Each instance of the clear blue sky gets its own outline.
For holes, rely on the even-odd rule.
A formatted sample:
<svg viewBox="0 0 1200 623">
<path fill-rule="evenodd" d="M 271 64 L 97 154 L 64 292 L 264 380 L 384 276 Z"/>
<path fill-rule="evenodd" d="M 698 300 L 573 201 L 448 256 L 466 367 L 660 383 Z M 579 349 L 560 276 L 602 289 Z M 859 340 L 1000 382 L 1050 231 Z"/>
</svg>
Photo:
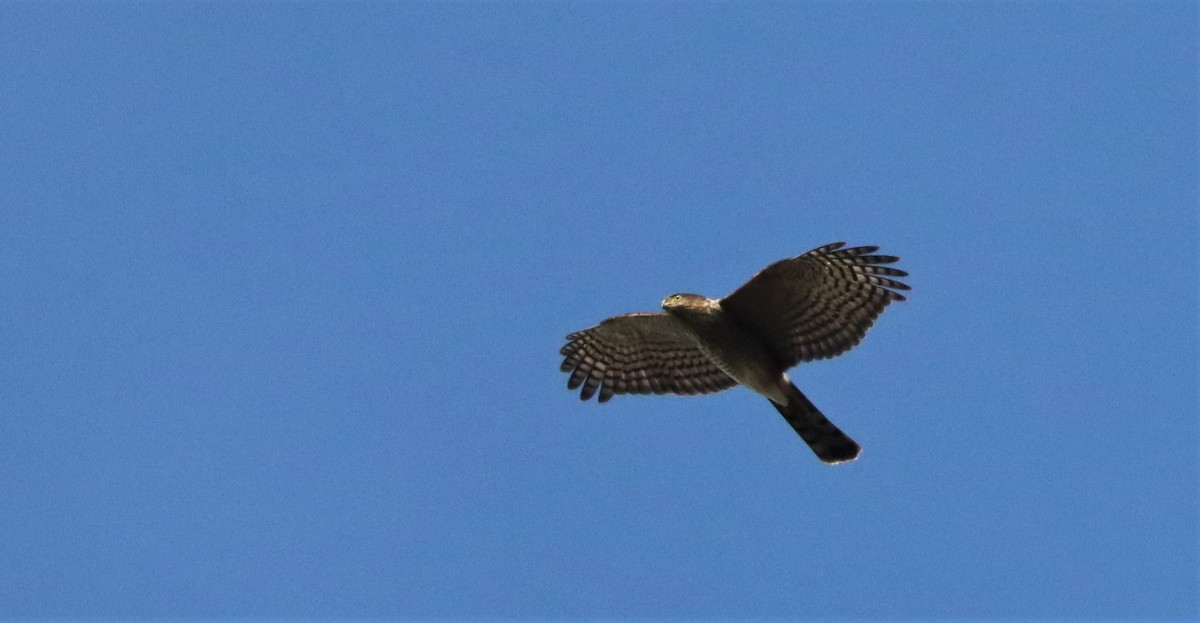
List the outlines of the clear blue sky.
<svg viewBox="0 0 1200 623">
<path fill-rule="evenodd" d="M 390 4 L 29 2 L 0 9 L 0 618 L 510 618 L 1191 617 L 1198 606 L 1198 458 L 1197 4 L 1187 3 Z M 857 350 L 791 371 L 798 385 L 865 448 L 855 464 L 822 466 L 765 400 L 742 388 L 705 398 L 618 397 L 608 404 L 581 403 L 558 369 L 563 335 L 618 313 L 653 309 L 672 291 L 724 295 L 769 262 L 836 240 L 881 245 L 911 271 L 911 301 L 890 307 Z"/>
</svg>

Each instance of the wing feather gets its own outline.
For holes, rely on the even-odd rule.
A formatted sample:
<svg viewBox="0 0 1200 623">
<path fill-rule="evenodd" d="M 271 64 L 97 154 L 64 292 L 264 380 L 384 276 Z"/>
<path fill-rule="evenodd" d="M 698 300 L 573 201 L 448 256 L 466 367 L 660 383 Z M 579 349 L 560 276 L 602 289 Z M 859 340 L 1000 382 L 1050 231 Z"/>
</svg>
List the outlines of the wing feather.
<svg viewBox="0 0 1200 623">
<path fill-rule="evenodd" d="M 857 345 L 885 308 L 893 301 L 903 301 L 907 298 L 899 292 L 910 290 L 908 285 L 893 277 L 908 277 L 908 272 L 885 265 L 900 261 L 897 256 L 876 254 L 877 246 L 845 247 L 845 242 L 836 242 L 770 265 L 721 301 L 722 309 L 762 337 L 785 368 L 801 362 L 834 357 Z"/>
<path fill-rule="evenodd" d="M 586 400 L 599 393 L 598 402 L 606 402 L 614 395 L 637 393 L 646 394 L 691 394 L 716 392 L 735 386 L 737 382 L 721 371 L 695 343 L 681 321 L 664 313 L 635 313 L 610 318 L 591 328 L 567 335 L 568 342 L 559 352 L 565 357 L 560 370 L 570 373 L 568 389 L 582 387 L 580 398 Z"/>
</svg>

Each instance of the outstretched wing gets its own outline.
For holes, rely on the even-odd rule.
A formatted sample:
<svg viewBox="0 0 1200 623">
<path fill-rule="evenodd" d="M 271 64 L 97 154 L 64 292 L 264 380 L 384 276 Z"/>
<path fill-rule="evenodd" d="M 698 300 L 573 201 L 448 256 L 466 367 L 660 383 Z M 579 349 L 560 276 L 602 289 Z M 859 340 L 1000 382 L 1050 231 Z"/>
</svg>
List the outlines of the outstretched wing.
<svg viewBox="0 0 1200 623">
<path fill-rule="evenodd" d="M 832 357 L 841 354 L 858 344 L 886 306 L 892 302 L 907 300 L 898 291 L 910 290 L 909 286 L 891 277 L 907 277 L 907 272 L 884 265 L 899 261 L 899 257 L 873 254 L 879 248 L 875 246 L 844 248 L 845 242 L 836 242 L 770 265 L 721 301 L 722 310 L 762 337 L 785 369 L 800 362 Z"/>
<path fill-rule="evenodd" d="M 560 351 L 565 358 L 560 370 L 571 373 L 567 389 L 574 389 L 582 385 L 581 400 L 589 400 L 599 389 L 599 402 L 606 402 L 615 394 L 687 394 L 710 393 L 733 387 L 737 383 L 717 367 L 694 342 L 682 322 L 664 313 L 636 313 L 610 318 L 593 327 L 567 336 L 568 343 Z"/>
</svg>

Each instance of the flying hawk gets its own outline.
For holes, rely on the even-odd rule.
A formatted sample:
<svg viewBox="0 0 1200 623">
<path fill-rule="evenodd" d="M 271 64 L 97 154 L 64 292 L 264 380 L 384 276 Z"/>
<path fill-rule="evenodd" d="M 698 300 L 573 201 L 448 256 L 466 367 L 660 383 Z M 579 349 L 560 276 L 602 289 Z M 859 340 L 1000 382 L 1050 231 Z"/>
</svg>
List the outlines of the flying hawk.
<svg viewBox="0 0 1200 623">
<path fill-rule="evenodd" d="M 907 272 L 885 265 L 897 262 L 899 257 L 875 254 L 877 246 L 846 247 L 839 241 L 772 264 L 723 299 L 712 299 L 696 294 L 672 294 L 662 301 L 663 312 L 628 314 L 612 317 L 589 329 L 567 335 L 561 370 L 570 373 L 568 389 L 582 387 L 580 398 L 586 401 L 598 393 L 601 404 L 616 394 L 700 394 L 720 391 L 741 384 L 766 397 L 821 460 L 832 464 L 853 460 L 860 454 L 860 446 L 828 420 L 792 382 L 785 371 L 799 363 L 837 356 L 858 344 L 880 314 L 892 301 L 904 301 L 909 286 L 892 277 L 907 277 Z"/>
</svg>

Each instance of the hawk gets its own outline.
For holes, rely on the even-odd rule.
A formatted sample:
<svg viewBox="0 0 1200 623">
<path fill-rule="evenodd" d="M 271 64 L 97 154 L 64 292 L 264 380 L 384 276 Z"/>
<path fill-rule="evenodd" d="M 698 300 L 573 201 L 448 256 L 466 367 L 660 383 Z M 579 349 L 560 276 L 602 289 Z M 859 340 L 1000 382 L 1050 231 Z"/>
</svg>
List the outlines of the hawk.
<svg viewBox="0 0 1200 623">
<path fill-rule="evenodd" d="M 799 363 L 834 357 L 858 345 L 883 310 L 893 301 L 904 301 L 909 286 L 893 278 L 909 276 L 907 272 L 886 265 L 900 261 L 896 256 L 876 255 L 877 246 L 846 247 L 844 242 L 835 242 L 768 266 L 726 297 L 714 300 L 697 294 L 672 294 L 662 301 L 663 312 L 625 314 L 606 319 L 594 327 L 567 335 L 561 370 L 569 373 L 568 390 L 583 386 L 579 397 L 586 401 L 598 393 L 601 404 L 617 394 L 705 394 L 743 385 L 766 397 L 822 462 L 833 464 L 853 460 L 860 454 L 860 446 L 828 420 L 792 382 L 785 371 Z"/>
</svg>

